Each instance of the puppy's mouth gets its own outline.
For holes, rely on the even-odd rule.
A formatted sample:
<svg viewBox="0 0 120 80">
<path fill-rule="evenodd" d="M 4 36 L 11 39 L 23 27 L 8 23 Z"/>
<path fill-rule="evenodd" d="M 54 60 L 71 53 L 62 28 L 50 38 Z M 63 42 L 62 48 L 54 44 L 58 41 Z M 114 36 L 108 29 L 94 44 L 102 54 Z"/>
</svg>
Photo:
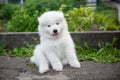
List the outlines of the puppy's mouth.
<svg viewBox="0 0 120 80">
<path fill-rule="evenodd" d="M 54 37 L 57 38 L 59 37 L 59 34 L 57 33 L 55 33 L 51 35 Z"/>
</svg>

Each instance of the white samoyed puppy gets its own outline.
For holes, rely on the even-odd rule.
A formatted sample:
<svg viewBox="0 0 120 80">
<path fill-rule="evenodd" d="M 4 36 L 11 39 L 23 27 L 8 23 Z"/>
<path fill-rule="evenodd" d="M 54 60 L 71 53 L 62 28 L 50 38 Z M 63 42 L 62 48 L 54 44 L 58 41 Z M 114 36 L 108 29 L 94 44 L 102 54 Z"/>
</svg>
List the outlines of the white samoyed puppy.
<svg viewBox="0 0 120 80">
<path fill-rule="evenodd" d="M 46 12 L 39 17 L 38 18 L 39 26 L 38 24 L 38 29 L 40 37 L 40 42 L 42 42 L 35 47 L 33 56 L 31 58 L 31 62 L 36 64 L 38 66 L 40 74 L 41 73 L 43 73 L 48 71 L 49 69 L 49 65 L 51 65 L 53 69 L 57 71 L 61 71 L 63 69 L 63 65 L 69 64 L 72 67 L 79 68 L 81 67 L 80 63 L 77 58 L 75 48 L 74 43 L 71 37 L 69 32 L 68 31 L 68 27 L 66 21 L 62 12 L 58 11 L 50 11 Z"/>
</svg>

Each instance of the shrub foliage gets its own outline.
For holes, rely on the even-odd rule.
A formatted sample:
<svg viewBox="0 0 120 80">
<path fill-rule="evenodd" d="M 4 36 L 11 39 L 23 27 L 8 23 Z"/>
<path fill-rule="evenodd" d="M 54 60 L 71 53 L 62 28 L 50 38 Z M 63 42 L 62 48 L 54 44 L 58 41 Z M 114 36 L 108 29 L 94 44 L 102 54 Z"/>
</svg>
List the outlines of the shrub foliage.
<svg viewBox="0 0 120 80">
<path fill-rule="evenodd" d="M 4 27 L 4 31 L 22 32 L 29 31 L 37 31 L 37 24 L 38 26 L 37 17 L 39 16 L 44 12 L 51 10 L 59 10 L 63 11 L 67 20 L 70 32 L 71 31 L 86 31 L 91 30 L 95 27 L 97 27 L 97 30 L 105 30 L 103 31 L 110 30 L 120 30 L 120 26 L 117 21 L 117 10 L 104 6 L 102 8 L 98 6 L 96 9 L 95 9 L 91 7 L 80 6 L 81 4 L 85 4 L 86 2 L 86 0 L 25 0 L 25 5 L 23 6 L 21 6 L 17 4 L 10 4 L 6 5 L 2 8 L 3 12 L 3 16 L 5 20 L 8 20 L 8 22 Z M 106 9 L 101 9 L 104 8 Z M 2 27 L 3 29 L 3 26 Z"/>
<path fill-rule="evenodd" d="M 33 31 L 37 31 L 37 23 L 38 25 L 37 18 L 39 13 L 38 12 L 38 11 L 33 12 L 33 14 L 32 16 L 30 12 L 29 14 L 29 11 L 27 9 L 23 8 L 20 9 L 15 11 L 15 13 L 12 17 L 12 19 L 8 22 L 8 26 L 10 30 L 11 31 L 16 32 L 27 31 L 25 32 Z"/>
</svg>

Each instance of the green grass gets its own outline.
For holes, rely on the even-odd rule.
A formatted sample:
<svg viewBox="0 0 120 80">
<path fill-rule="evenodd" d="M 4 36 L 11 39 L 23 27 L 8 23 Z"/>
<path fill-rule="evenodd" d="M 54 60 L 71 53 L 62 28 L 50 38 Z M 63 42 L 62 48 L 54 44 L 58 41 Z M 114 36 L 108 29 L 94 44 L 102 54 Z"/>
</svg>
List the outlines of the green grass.
<svg viewBox="0 0 120 80">
<path fill-rule="evenodd" d="M 18 48 L 14 48 L 10 50 L 8 50 L 4 47 L 6 46 L 0 47 L 0 55 L 4 56 L 17 57 L 28 57 L 32 56 L 33 51 L 34 49 L 34 45 L 27 45 L 27 47 Z"/>
<path fill-rule="evenodd" d="M 92 48 L 90 47 L 86 44 L 83 46 L 78 45 L 80 46 L 76 46 L 77 54 L 79 60 L 92 60 L 98 62 L 120 62 L 120 49 L 118 49 L 115 47 L 113 47 L 113 45 L 108 43 L 107 42 L 104 46 L 98 49 Z"/>
<path fill-rule="evenodd" d="M 110 44 L 111 43 L 107 43 L 100 45 L 100 48 L 98 49 L 93 48 L 89 47 L 85 42 L 84 46 L 78 45 L 78 44 L 77 42 L 76 47 L 77 55 L 79 60 L 90 60 L 98 62 L 120 62 L 120 49 L 115 48 L 117 47 L 113 47 L 114 45 L 114 43 Z M 25 57 L 23 58 L 28 57 L 30 57 L 33 53 L 34 47 L 36 46 L 32 45 L 28 45 L 28 47 L 16 48 L 14 48 L 10 50 L 5 49 L 5 47 L 0 47 L 0 55 L 6 56 L 17 57 L 15 56 L 20 57 Z"/>
</svg>

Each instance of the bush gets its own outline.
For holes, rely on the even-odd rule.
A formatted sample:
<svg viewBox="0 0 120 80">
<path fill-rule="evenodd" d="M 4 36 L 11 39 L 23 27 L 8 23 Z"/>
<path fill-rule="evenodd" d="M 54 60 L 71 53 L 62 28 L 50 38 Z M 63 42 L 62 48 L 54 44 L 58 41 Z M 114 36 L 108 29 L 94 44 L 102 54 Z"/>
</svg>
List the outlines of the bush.
<svg viewBox="0 0 120 80">
<path fill-rule="evenodd" d="M 120 30 L 120 26 L 118 25 L 117 18 L 117 11 L 115 10 L 103 10 L 101 11 L 97 11 L 94 16 L 94 24 L 96 24 L 99 29 L 102 30 L 106 31 L 107 30 Z"/>
<path fill-rule="evenodd" d="M 80 8 L 75 8 L 71 10 L 70 10 L 67 12 L 65 14 L 68 24 L 70 32 L 71 31 L 85 31 L 92 30 L 94 27 L 95 25 L 98 29 L 99 30 L 105 30 L 103 31 L 110 30 L 120 30 L 120 25 L 118 25 L 117 18 L 117 11 L 113 9 L 109 10 L 99 10 L 101 11 L 95 10 L 91 7 L 82 7 Z"/>
<path fill-rule="evenodd" d="M 20 32 L 23 31 L 23 32 L 27 31 L 25 32 L 30 31 L 37 31 L 37 22 L 38 24 L 37 19 L 38 15 L 39 15 L 38 11 L 34 11 L 33 13 L 35 14 L 31 15 L 30 16 L 30 12 L 26 9 L 25 8 L 21 8 L 21 9 L 15 11 L 14 15 L 13 15 L 11 20 L 8 22 L 8 26 L 10 29 L 10 31 L 16 32 Z"/>
<path fill-rule="evenodd" d="M 7 20 L 11 19 L 12 15 L 13 13 L 14 15 L 14 12 L 20 8 L 20 5 L 16 4 L 12 5 L 14 4 L 8 4 L 4 6 L 3 5 L 2 11 L 3 9 L 3 18 Z"/>
<path fill-rule="evenodd" d="M 68 24 L 70 32 L 71 31 L 81 31 L 88 30 L 94 25 L 93 21 L 94 19 L 93 15 L 94 16 L 93 8 L 91 7 L 83 7 L 79 8 L 75 8 L 72 10 L 71 10 L 66 13 L 65 14 Z"/>
<path fill-rule="evenodd" d="M 74 6 L 78 7 L 76 6 L 78 5 L 74 5 L 75 1 L 73 0 L 58 0 L 60 1 L 52 0 L 26 0 L 25 2 L 25 6 L 23 7 L 18 8 L 20 9 L 14 10 L 13 11 L 14 7 L 12 4 L 11 4 L 7 6 L 5 6 L 4 10 L 6 15 L 4 16 L 8 19 L 11 19 L 8 21 L 7 28 L 10 31 L 16 32 L 27 31 L 37 31 L 37 26 L 38 24 L 37 19 L 38 15 L 39 15 L 46 11 L 51 10 L 58 10 L 58 9 L 61 5 L 62 4 L 64 3 L 64 6 L 66 3 L 66 8 L 65 6 L 64 10 L 67 10 L 73 7 Z M 80 2 L 82 1 L 76 0 L 76 2 Z M 9 15 L 7 15 L 7 11 L 8 11 Z M 9 8 L 7 8 L 8 6 Z M 10 9 L 8 10 L 6 9 Z M 12 18 L 11 16 L 12 14 Z"/>
<path fill-rule="evenodd" d="M 86 0 L 80 1 L 82 0 L 27 0 L 25 1 L 25 5 L 30 11 L 39 10 L 40 12 L 44 12 L 45 9 L 50 10 L 58 10 L 59 7 L 63 4 L 67 5 L 67 7 L 63 10 L 65 11 L 69 10 L 74 7 L 78 7 L 82 4 L 85 4 L 86 2 Z"/>
<path fill-rule="evenodd" d="M 65 16 L 67 20 L 70 32 L 71 31 L 84 31 L 93 30 L 94 26 L 98 27 L 97 28 L 97 30 L 105 30 L 103 31 L 110 30 L 120 30 L 120 25 L 118 25 L 117 18 L 117 11 L 113 9 L 109 10 L 95 10 L 94 8 L 90 7 L 83 7 L 79 8 L 73 8 L 73 9 L 66 12 L 65 11 Z M 15 32 L 28 31 L 37 31 L 37 24 L 38 26 L 37 17 L 43 12 L 39 12 L 36 10 L 35 12 L 35 10 L 31 12 L 27 7 L 27 9 L 23 7 L 19 8 L 21 9 L 16 10 L 12 16 L 11 21 L 10 19 L 7 25 L 7 27 L 5 24 L 7 30 Z M 60 10 L 64 10 L 67 5 L 63 4 L 59 9 Z M 46 10 L 48 9 L 44 9 L 43 13 Z"/>
</svg>

